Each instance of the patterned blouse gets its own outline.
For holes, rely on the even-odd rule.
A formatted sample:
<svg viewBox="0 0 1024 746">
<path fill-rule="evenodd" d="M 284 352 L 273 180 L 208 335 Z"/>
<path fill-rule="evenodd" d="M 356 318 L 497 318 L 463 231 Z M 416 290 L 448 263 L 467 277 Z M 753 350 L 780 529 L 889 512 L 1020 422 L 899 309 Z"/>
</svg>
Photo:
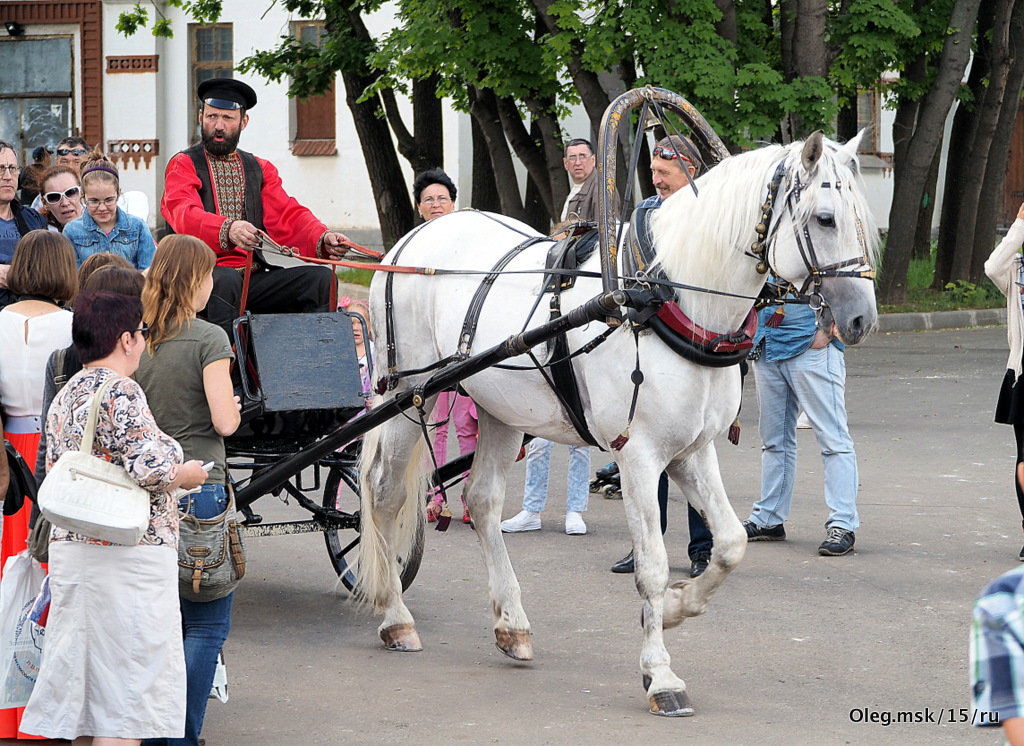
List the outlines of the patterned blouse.
<svg viewBox="0 0 1024 746">
<path fill-rule="evenodd" d="M 54 399 L 46 418 L 47 452 L 47 469 L 51 468 L 64 451 L 80 449 L 92 398 L 103 383 L 112 378 L 118 379 L 107 391 L 97 423 L 92 454 L 125 467 L 132 478 L 151 493 L 149 527 L 139 544 L 145 545 L 168 545 L 176 549 L 178 541 L 178 513 L 165 487 L 176 479 L 178 467 L 183 461 L 182 449 L 178 443 L 159 429 L 152 415 L 141 387 L 133 380 L 122 377 L 108 368 L 97 367 L 84 369 L 71 378 Z M 72 541 L 104 545 L 108 543 L 54 526 L 51 541 Z"/>
</svg>

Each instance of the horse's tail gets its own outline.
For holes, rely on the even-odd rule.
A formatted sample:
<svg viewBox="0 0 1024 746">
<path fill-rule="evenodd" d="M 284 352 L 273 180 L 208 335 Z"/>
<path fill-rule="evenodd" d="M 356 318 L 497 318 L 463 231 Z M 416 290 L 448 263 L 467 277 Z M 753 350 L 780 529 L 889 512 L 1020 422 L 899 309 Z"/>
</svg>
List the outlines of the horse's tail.
<svg viewBox="0 0 1024 746">
<path fill-rule="evenodd" d="M 390 580 L 399 557 L 407 558 L 415 541 L 418 526 L 425 520 L 421 513 L 425 512 L 425 492 L 429 476 L 422 438 L 418 438 L 410 453 L 403 475 L 404 495 L 396 513 L 392 531 L 382 530 L 375 506 L 388 504 L 387 492 L 393 486 L 383 481 L 385 452 L 381 442 L 385 435 L 386 424 L 373 429 L 364 435 L 359 464 L 361 498 L 360 533 L 360 547 L 357 571 L 357 597 L 380 612 L 389 604 L 389 595 L 395 590 Z M 386 533 L 391 535 L 390 544 Z"/>
</svg>

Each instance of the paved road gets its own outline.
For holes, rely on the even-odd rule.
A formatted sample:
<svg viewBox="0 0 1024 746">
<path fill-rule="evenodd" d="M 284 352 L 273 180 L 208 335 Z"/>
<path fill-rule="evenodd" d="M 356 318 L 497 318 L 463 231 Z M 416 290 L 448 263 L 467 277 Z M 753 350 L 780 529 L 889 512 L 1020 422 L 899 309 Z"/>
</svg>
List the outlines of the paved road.
<svg viewBox="0 0 1024 746">
<path fill-rule="evenodd" d="M 850 419 L 860 461 L 861 521 L 854 555 L 825 559 L 816 554 L 826 514 L 820 487 L 821 467 L 811 432 L 802 431 L 797 494 L 785 544 L 752 544 L 742 565 L 723 585 L 705 614 L 666 634 L 675 669 L 686 680 L 697 711 L 694 718 L 672 720 L 649 716 L 638 670 L 640 603 L 630 580 L 607 570 L 630 546 L 620 502 L 594 497 L 586 516 L 590 534 L 571 538 L 560 531 L 564 508 L 553 498 L 541 532 L 507 537 L 534 630 L 535 663 L 514 665 L 494 648 L 483 567 L 471 528 L 455 523 L 447 533 L 429 532 L 422 570 L 406 597 L 426 648 L 420 655 L 384 652 L 375 634 L 377 618 L 356 608 L 335 585 L 319 535 L 252 540 L 248 576 L 236 595 L 234 627 L 226 648 L 230 679 L 230 703 L 211 702 L 204 734 L 210 746 L 372 743 L 620 744 L 625 743 L 998 743 L 997 735 L 947 720 L 968 705 L 967 636 L 972 601 L 985 582 L 1014 565 L 1023 538 L 1011 486 L 1012 433 L 990 421 L 996 391 L 1005 363 L 1005 327 L 877 335 L 848 353 Z M 759 486 L 759 444 L 752 381 L 748 381 L 741 446 L 719 445 L 727 489 L 742 519 Z M 684 506 L 674 494 L 667 539 L 675 578 L 687 569 Z M 893 725 L 853 722 L 865 712 L 878 718 L 900 710 L 944 721 Z M 518 466 L 504 514 L 518 511 L 523 473 Z M 257 505 L 266 516 L 300 516 L 266 497 Z M 564 490 L 564 455 L 555 460 L 552 493 Z"/>
</svg>

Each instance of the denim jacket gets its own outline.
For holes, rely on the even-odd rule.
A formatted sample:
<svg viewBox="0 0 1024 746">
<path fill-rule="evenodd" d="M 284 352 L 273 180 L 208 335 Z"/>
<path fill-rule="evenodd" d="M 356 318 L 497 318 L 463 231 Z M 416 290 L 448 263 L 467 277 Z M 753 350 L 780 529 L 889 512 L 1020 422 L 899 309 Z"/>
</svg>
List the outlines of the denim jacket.
<svg viewBox="0 0 1024 746">
<path fill-rule="evenodd" d="M 98 226 L 88 212 L 83 212 L 82 216 L 68 223 L 64 228 L 63 235 L 69 239 L 74 246 L 77 263 L 80 267 L 84 260 L 93 254 L 107 252 L 117 254 L 123 257 L 139 270 L 147 269 L 151 263 L 155 249 L 155 244 L 147 224 L 140 219 L 125 212 L 118 207 L 116 224 L 108 235 Z"/>
<path fill-rule="evenodd" d="M 755 347 L 764 339 L 763 359 L 771 361 L 781 361 L 793 358 L 809 349 L 814 340 L 817 328 L 815 313 L 807 304 L 784 304 L 785 314 L 780 324 L 776 327 L 769 326 L 767 322 L 779 307 L 772 305 L 758 311 L 758 328 L 754 338 Z M 841 351 L 845 350 L 843 344 L 837 338 L 830 341 Z"/>
</svg>

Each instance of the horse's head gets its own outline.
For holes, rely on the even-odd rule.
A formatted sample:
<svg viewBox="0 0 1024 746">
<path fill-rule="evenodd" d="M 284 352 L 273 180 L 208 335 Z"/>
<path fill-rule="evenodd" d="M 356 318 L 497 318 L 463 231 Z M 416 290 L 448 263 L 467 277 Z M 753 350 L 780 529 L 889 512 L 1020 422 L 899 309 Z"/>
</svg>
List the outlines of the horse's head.
<svg viewBox="0 0 1024 746">
<path fill-rule="evenodd" d="M 834 323 L 841 339 L 850 344 L 858 343 L 874 326 L 877 318 L 873 278 L 877 251 L 878 235 L 858 180 L 857 148 L 863 132 L 842 147 L 816 132 L 803 143 L 795 143 L 787 149 L 786 157 L 776 164 L 769 191 L 767 226 L 759 226 L 766 260 L 774 274 L 791 283 L 802 293 L 810 296 L 812 308 L 820 308 L 819 325 L 826 330 Z"/>
</svg>

